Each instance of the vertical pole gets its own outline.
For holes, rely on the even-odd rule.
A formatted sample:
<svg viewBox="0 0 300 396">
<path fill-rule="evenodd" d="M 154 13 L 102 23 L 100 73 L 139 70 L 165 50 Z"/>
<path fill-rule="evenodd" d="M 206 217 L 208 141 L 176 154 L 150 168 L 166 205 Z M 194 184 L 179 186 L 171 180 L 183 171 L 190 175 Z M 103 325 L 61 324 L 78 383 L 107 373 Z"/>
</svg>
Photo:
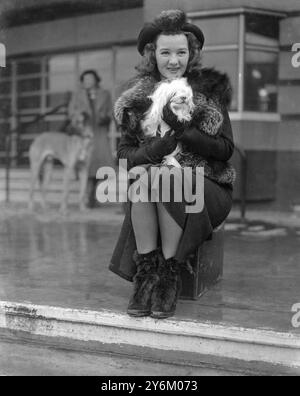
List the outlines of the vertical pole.
<svg viewBox="0 0 300 396">
<path fill-rule="evenodd" d="M 11 88 L 11 109 L 10 128 L 11 132 L 10 141 L 10 166 L 17 166 L 17 159 L 18 149 L 17 145 L 18 135 L 18 126 L 19 128 L 17 117 L 17 80 L 16 78 L 17 74 L 16 65 L 17 67 L 15 60 L 12 63 L 12 72 L 11 81 L 12 81 Z"/>
<path fill-rule="evenodd" d="M 244 110 L 244 98 L 245 70 L 246 52 L 245 54 L 246 46 L 245 42 L 246 38 L 245 13 L 239 16 L 239 43 L 238 66 L 238 112 L 241 116 Z M 246 155 L 243 150 L 239 150 L 241 159 L 241 198 L 240 196 L 241 202 L 240 208 L 241 214 L 241 220 L 245 221 L 246 204 L 247 172 L 247 168 Z"/>
<path fill-rule="evenodd" d="M 244 110 L 244 88 L 245 66 L 245 14 L 241 14 L 239 17 L 239 42 L 238 65 L 238 112 L 241 114 Z"/>
<path fill-rule="evenodd" d="M 11 150 L 10 139 L 11 139 L 10 132 L 8 132 L 5 141 L 6 159 L 6 168 L 5 166 L 6 174 L 6 203 L 9 203 L 10 199 L 10 154 Z"/>
</svg>

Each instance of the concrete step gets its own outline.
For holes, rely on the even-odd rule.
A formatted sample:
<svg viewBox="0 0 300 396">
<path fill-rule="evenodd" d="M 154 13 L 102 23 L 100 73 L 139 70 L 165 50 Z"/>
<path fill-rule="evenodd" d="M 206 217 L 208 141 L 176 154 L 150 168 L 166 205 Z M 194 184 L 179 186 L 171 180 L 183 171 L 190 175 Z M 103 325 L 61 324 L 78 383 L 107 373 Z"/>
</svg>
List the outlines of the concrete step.
<svg viewBox="0 0 300 396">
<path fill-rule="evenodd" d="M 272 374 L 300 374 L 300 335 L 261 329 L 251 329 L 205 322 L 169 319 L 161 320 L 155 320 L 151 318 L 133 318 L 123 313 L 104 310 L 94 311 L 37 305 L 32 304 L 0 301 L 0 329 L 14 333 L 21 332 L 25 338 L 31 337 L 36 340 L 48 339 L 52 342 L 76 343 L 113 352 L 128 354 L 130 350 L 136 355 L 152 358 L 159 356 L 161 360 L 166 359 L 172 359 L 179 362 L 184 360 L 188 364 L 198 364 L 204 360 L 223 366 L 230 362 L 233 371 L 244 370 L 254 373 L 268 372 Z"/>
</svg>

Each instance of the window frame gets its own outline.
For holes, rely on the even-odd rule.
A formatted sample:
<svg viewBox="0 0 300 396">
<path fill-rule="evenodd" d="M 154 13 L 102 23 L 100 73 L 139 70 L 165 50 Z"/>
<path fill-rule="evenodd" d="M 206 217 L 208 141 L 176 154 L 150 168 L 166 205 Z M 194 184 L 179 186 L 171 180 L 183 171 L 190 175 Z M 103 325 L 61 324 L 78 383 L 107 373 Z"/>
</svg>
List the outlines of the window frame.
<svg viewBox="0 0 300 396">
<path fill-rule="evenodd" d="M 238 52 L 238 66 L 237 85 L 238 89 L 237 94 L 237 111 L 230 111 L 230 118 L 233 120 L 260 120 L 274 122 L 273 120 L 280 121 L 281 117 L 278 111 L 274 112 L 251 111 L 245 110 L 245 70 L 246 50 L 260 50 L 264 49 L 271 52 L 280 52 L 279 43 L 278 41 L 278 46 L 265 46 L 258 44 L 246 44 L 246 18 L 247 14 L 253 14 L 271 16 L 278 18 L 278 24 L 280 19 L 286 17 L 285 13 L 246 7 L 239 7 L 241 8 L 227 9 L 221 9 L 208 11 L 192 12 L 188 13 L 188 18 L 192 21 L 195 19 L 205 19 L 215 17 L 237 16 L 239 19 L 238 43 L 232 43 L 232 45 L 224 45 L 214 46 L 216 48 L 223 51 L 230 47 L 236 47 Z M 206 47 L 204 46 L 203 50 L 210 50 L 212 46 Z"/>
</svg>

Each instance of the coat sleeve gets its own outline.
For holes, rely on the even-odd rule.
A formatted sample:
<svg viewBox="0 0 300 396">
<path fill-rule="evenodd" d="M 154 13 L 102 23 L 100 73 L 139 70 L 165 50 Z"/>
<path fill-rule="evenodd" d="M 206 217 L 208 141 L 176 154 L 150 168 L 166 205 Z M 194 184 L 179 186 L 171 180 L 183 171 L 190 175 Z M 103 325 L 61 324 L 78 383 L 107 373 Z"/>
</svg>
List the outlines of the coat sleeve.
<svg viewBox="0 0 300 396">
<path fill-rule="evenodd" d="M 234 150 L 234 146 L 232 130 L 230 119 L 227 110 L 223 110 L 223 117 L 224 117 L 220 132 L 215 136 L 210 136 L 201 131 L 201 129 L 196 126 L 191 127 L 186 129 L 180 139 L 187 147 L 189 151 L 199 154 L 205 158 L 209 159 L 210 158 L 221 161 L 225 161 L 229 160 L 232 155 Z"/>
<path fill-rule="evenodd" d="M 73 93 L 69 102 L 67 112 L 68 110 L 68 116 L 71 120 L 73 118 L 75 113 L 76 113 L 77 96 L 76 93 Z"/>
<path fill-rule="evenodd" d="M 97 121 L 98 125 L 108 125 L 110 122 L 112 118 L 112 103 L 111 96 L 109 91 L 104 91 L 103 95 L 104 95 L 103 105 L 97 115 Z"/>
<path fill-rule="evenodd" d="M 146 164 L 157 164 L 161 162 L 164 156 L 169 154 L 174 151 L 177 145 L 177 141 L 175 136 L 171 136 L 167 134 L 162 138 L 158 137 L 153 138 L 148 142 L 140 146 L 136 138 L 130 136 L 125 132 L 122 136 L 118 147 L 117 156 L 118 159 L 127 159 L 128 163 L 127 164 L 129 169 L 135 166 Z"/>
<path fill-rule="evenodd" d="M 130 170 L 132 167 L 147 163 L 154 163 L 148 154 L 146 146 L 140 147 L 138 145 L 134 138 L 130 137 L 123 133 L 119 145 L 118 144 L 117 156 L 118 159 L 127 159 L 127 166 Z"/>
</svg>

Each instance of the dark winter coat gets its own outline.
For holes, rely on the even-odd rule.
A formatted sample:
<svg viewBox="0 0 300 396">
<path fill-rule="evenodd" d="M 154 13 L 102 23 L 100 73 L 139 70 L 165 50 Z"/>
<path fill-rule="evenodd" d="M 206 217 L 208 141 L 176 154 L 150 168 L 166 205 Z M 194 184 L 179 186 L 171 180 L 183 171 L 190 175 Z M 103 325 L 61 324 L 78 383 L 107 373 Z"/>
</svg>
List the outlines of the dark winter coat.
<svg viewBox="0 0 300 396">
<path fill-rule="evenodd" d="M 183 133 L 181 140 L 184 150 L 184 155 L 180 162 L 184 166 L 204 166 L 206 175 L 204 188 L 205 198 L 205 206 L 202 213 L 185 215 L 180 214 L 176 221 L 182 219 L 183 234 L 175 258 L 182 260 L 211 235 L 213 228 L 225 220 L 230 210 L 232 202 L 232 186 L 235 176 L 234 170 L 228 162 L 233 153 L 234 146 L 231 126 L 228 114 L 228 108 L 231 98 L 231 87 L 227 76 L 212 69 L 203 69 L 200 75 L 188 76 L 188 82 L 192 87 L 196 104 L 196 109 L 192 123 Z M 155 88 L 156 80 L 152 77 L 144 77 L 134 81 L 118 100 L 115 105 L 115 118 L 120 127 L 122 135 L 118 150 L 118 158 L 128 160 L 128 168 L 146 163 L 145 158 L 149 158 L 140 123 L 151 102 L 148 97 Z M 130 202 L 126 206 L 125 219 L 111 260 L 110 269 L 127 280 L 132 280 L 136 270 L 133 264 L 132 256 L 136 246 L 130 212 Z M 169 210 L 177 210 L 179 204 L 173 207 L 170 203 Z"/>
<path fill-rule="evenodd" d="M 192 86 L 196 108 L 191 125 L 185 131 L 181 139 L 184 151 L 176 157 L 182 166 L 203 166 L 205 176 L 221 184 L 233 185 L 235 178 L 235 171 L 227 161 L 232 156 L 233 146 L 232 133 L 227 110 L 231 97 L 231 87 L 227 76 L 212 69 L 203 69 L 200 76 L 188 78 L 189 84 Z M 118 151 L 118 158 L 127 158 L 130 167 L 140 164 L 130 161 L 130 152 L 135 150 L 134 147 L 146 150 L 144 146 L 145 140 L 140 124 L 151 103 L 149 96 L 155 88 L 157 82 L 152 76 L 147 76 L 134 81 L 131 87 L 122 94 L 115 104 L 115 116 L 117 123 L 121 126 L 122 136 Z M 224 148 L 228 154 L 224 156 Z"/>
<path fill-rule="evenodd" d="M 89 170 L 89 177 L 95 177 L 99 167 L 104 166 L 109 166 L 113 167 L 114 163 L 111 151 L 108 137 L 109 127 L 112 116 L 112 105 L 110 92 L 102 88 L 97 88 L 95 92 L 95 97 L 93 104 L 94 110 L 92 107 L 85 89 L 81 88 L 76 92 L 73 95 L 69 105 L 68 112 L 71 119 L 75 117 L 78 113 L 87 112 L 93 121 L 94 138 L 93 139 L 93 148 Z"/>
</svg>

